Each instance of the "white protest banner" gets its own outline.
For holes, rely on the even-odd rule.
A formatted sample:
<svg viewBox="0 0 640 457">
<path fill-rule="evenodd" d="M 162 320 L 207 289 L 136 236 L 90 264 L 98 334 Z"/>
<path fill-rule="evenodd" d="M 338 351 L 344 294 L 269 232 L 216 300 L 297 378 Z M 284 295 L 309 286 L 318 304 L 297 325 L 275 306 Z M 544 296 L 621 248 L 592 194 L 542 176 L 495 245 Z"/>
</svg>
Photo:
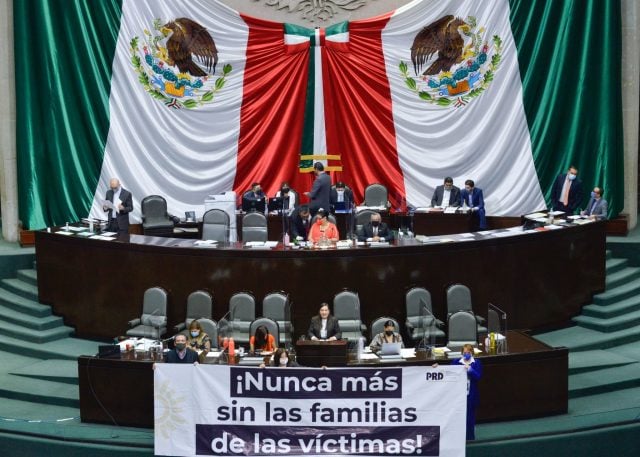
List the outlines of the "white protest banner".
<svg viewBox="0 0 640 457">
<path fill-rule="evenodd" d="M 155 419 L 155 455 L 190 456 L 319 456 L 323 455 L 414 456 L 460 457 L 465 455 L 466 374 L 462 366 L 386 368 L 309 369 L 305 368 L 251 368 L 238 366 L 158 364 L 154 373 Z"/>
</svg>

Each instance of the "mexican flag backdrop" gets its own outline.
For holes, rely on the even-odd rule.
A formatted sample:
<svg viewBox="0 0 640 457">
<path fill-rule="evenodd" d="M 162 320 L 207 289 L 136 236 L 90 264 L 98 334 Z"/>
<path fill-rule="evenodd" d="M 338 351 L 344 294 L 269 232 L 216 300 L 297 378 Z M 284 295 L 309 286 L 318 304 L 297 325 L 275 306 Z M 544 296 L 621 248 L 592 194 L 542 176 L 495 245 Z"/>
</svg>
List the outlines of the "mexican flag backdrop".
<svg viewBox="0 0 640 457">
<path fill-rule="evenodd" d="M 20 215 L 25 228 L 37 229 L 88 216 L 103 217 L 100 202 L 113 176 L 135 195 L 132 221 L 140 220 L 140 200 L 155 193 L 167 198 L 170 214 L 196 209 L 201 216 L 205 196 L 230 190 L 242 193 L 256 180 L 272 196 L 285 181 L 301 194 L 310 188 L 313 177 L 309 170 L 315 160 L 324 162 L 334 181 L 346 181 L 360 202 L 366 185 L 377 182 L 387 185 L 392 206 L 428 206 L 435 186 L 449 175 L 460 188 L 468 177 L 484 190 L 487 214 L 517 216 L 547 206 L 554 177 L 575 163 L 587 190 L 592 186 L 603 185 L 612 217 L 623 208 L 620 4 L 616 0 L 421 0 L 373 19 L 339 23 L 313 29 L 247 17 L 214 0 L 25 0 L 14 3 L 18 166 Z"/>
</svg>

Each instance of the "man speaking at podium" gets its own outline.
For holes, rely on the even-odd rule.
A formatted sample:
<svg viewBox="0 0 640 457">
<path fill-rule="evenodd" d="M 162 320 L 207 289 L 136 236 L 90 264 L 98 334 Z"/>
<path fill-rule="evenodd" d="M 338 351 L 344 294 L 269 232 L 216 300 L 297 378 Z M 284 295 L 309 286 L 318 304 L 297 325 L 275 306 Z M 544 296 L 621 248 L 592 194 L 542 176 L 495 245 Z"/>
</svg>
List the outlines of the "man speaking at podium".
<svg viewBox="0 0 640 457">
<path fill-rule="evenodd" d="M 108 212 L 108 231 L 115 232 L 119 235 L 128 233 L 129 227 L 129 213 L 133 210 L 132 195 L 128 190 L 122 188 L 118 179 L 112 178 L 110 181 L 110 188 L 106 193 L 105 201 L 103 203 L 103 210 Z"/>
</svg>

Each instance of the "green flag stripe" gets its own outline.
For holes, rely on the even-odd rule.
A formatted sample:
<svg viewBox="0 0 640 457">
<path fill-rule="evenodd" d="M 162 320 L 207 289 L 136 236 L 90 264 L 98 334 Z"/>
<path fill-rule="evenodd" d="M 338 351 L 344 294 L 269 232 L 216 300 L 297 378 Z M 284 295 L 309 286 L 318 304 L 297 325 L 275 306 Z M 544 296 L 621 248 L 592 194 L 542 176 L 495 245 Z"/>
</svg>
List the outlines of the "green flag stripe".
<svg viewBox="0 0 640 457">
<path fill-rule="evenodd" d="M 624 206 L 621 71 L 621 12 L 620 1 L 583 0 L 549 1 L 510 0 L 512 29 L 517 48 L 523 91 L 524 106 L 530 130 L 534 163 L 548 204 L 554 178 L 572 164 L 576 165 L 585 187 L 585 197 L 582 207 L 586 205 L 590 189 L 597 185 L 604 188 L 604 197 L 609 203 L 609 216 L 616 216 Z"/>
<path fill-rule="evenodd" d="M 25 228 L 36 229 L 80 219 L 88 214 L 99 178 L 109 126 L 109 100 L 112 65 L 119 30 L 122 11 L 121 0 L 105 0 L 89 2 L 71 2 L 67 0 L 22 0 L 14 3 L 14 51 L 15 55 L 17 164 L 19 197 L 19 216 Z"/>
</svg>

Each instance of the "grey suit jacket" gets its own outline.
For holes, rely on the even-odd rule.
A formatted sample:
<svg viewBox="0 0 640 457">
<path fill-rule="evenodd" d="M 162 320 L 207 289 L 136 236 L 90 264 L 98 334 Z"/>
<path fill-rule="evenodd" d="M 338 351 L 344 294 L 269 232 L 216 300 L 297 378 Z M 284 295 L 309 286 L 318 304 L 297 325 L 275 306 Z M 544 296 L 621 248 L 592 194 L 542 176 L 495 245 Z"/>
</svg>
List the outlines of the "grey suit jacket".
<svg viewBox="0 0 640 457">
<path fill-rule="evenodd" d="M 310 192 L 310 201 L 309 206 L 313 213 L 314 212 L 321 208 L 325 209 L 326 211 L 330 211 L 330 197 L 331 179 L 329 175 L 325 173 L 321 173 L 316 178 Z"/>
<path fill-rule="evenodd" d="M 588 203 L 584 210 L 585 215 L 590 216 L 594 216 L 598 219 L 607 219 L 608 208 L 608 204 L 606 200 L 602 198 L 596 202 L 595 207 L 593 207 L 595 199 L 594 198 L 590 198 Z"/>
<path fill-rule="evenodd" d="M 460 196 L 460 188 L 453 186 L 450 193 L 450 201 L 443 204 L 442 200 L 444 195 L 444 185 L 436 186 L 431 202 L 432 207 L 441 206 L 452 206 L 456 207 L 461 205 Z"/>
</svg>

